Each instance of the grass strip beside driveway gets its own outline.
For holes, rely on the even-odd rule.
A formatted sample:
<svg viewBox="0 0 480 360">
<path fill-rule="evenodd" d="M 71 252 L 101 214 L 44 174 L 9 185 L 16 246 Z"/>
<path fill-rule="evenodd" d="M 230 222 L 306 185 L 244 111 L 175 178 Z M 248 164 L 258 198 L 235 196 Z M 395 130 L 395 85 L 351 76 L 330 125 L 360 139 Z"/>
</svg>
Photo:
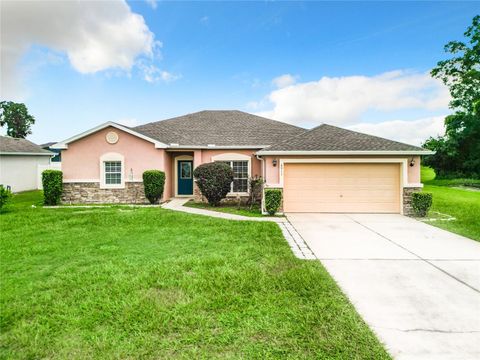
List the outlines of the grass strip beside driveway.
<svg viewBox="0 0 480 360">
<path fill-rule="evenodd" d="M 475 240 L 480 241 L 480 192 L 456 187 L 463 184 L 480 184 L 480 180 L 464 179 L 435 179 L 435 173 L 432 168 L 422 167 L 421 175 L 424 186 L 423 191 L 432 193 L 433 199 L 431 210 L 454 217 L 456 220 L 440 220 L 428 223 L 430 224 Z"/>
</svg>

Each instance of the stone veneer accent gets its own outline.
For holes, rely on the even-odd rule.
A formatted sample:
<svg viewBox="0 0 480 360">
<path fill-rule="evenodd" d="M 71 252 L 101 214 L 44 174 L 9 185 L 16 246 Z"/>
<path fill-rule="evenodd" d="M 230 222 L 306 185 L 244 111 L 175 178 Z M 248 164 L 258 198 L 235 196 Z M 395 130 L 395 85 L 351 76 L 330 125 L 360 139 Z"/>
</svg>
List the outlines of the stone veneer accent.
<svg viewBox="0 0 480 360">
<path fill-rule="evenodd" d="M 63 183 L 63 187 L 62 202 L 69 204 L 85 203 L 90 204 L 107 203 L 130 204 L 149 204 L 148 200 L 145 198 L 143 182 L 126 182 L 124 189 L 101 189 L 99 183 L 81 182 L 74 183 Z"/>
<path fill-rule="evenodd" d="M 422 191 L 422 188 L 416 187 L 408 187 L 403 188 L 403 214 L 407 216 L 413 215 L 413 209 L 411 204 L 412 200 L 412 193 Z"/>
<path fill-rule="evenodd" d="M 106 203 L 129 204 L 149 204 L 148 200 L 145 198 L 143 182 L 125 182 L 125 189 L 100 189 L 99 183 L 79 182 L 77 183 L 64 183 L 63 187 L 62 202 L 69 204 L 85 203 L 93 204 Z M 403 209 L 404 215 L 413 215 L 413 210 L 411 204 L 413 192 L 421 191 L 422 188 L 415 187 L 413 188 L 403 188 Z M 195 201 L 206 201 L 195 184 L 194 187 L 194 197 Z M 238 203 L 237 197 L 229 197 L 221 202 L 227 202 Z M 241 197 L 242 203 L 248 200 L 248 197 Z M 282 202 L 279 212 L 283 211 L 283 197 Z"/>
<path fill-rule="evenodd" d="M 208 202 L 206 198 L 202 195 L 196 183 L 194 183 L 194 188 L 193 193 L 194 191 L 193 197 L 195 202 L 202 202 L 206 203 Z M 238 204 L 239 197 L 232 195 L 234 196 L 228 196 L 220 202 L 223 203 Z M 243 204 L 247 204 L 249 200 L 249 196 L 240 196 L 240 203 Z"/>
<path fill-rule="evenodd" d="M 197 202 L 206 202 L 206 200 L 201 193 L 195 181 L 194 182 L 193 190 L 194 196 L 194 201 Z"/>
</svg>

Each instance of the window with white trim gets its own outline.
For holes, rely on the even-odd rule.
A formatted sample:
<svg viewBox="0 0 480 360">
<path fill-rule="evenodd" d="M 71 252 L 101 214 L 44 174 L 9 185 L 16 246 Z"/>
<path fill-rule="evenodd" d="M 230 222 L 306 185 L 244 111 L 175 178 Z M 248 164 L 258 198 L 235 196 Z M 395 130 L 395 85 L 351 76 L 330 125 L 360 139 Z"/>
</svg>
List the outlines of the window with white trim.
<svg viewBox="0 0 480 360">
<path fill-rule="evenodd" d="M 232 168 L 234 175 L 234 179 L 231 185 L 231 193 L 247 193 L 248 191 L 249 164 L 249 161 L 238 160 L 234 161 L 218 161 L 227 164 Z"/>
<path fill-rule="evenodd" d="M 120 161 L 106 161 L 104 162 L 104 166 L 105 184 L 108 185 L 121 185 L 122 183 L 122 162 Z"/>
</svg>

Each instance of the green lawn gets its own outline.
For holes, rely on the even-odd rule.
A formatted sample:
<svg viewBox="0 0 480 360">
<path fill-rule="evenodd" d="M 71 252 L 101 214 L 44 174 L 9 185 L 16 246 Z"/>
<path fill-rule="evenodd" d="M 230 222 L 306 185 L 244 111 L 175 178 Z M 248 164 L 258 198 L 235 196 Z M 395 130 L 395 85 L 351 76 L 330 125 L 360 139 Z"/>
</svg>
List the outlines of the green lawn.
<svg viewBox="0 0 480 360">
<path fill-rule="evenodd" d="M 184 204 L 184 206 L 195 208 L 205 209 L 220 212 L 252 217 L 261 217 L 263 216 L 259 207 L 251 209 L 249 207 L 243 206 L 239 207 L 234 205 L 226 204 L 221 204 L 215 208 L 207 203 L 195 202 L 192 200 Z"/>
<path fill-rule="evenodd" d="M 425 192 L 429 192 L 433 194 L 433 202 L 431 211 L 450 215 L 457 219 L 450 221 L 435 221 L 429 223 L 431 224 L 476 240 L 480 242 L 480 191 L 474 191 L 458 187 L 463 185 L 480 184 L 479 180 L 464 179 L 436 180 L 434 171 L 429 168 L 423 167 L 421 174 Z M 434 213 L 430 216 L 435 217 Z"/>
<path fill-rule="evenodd" d="M 0 298 L 0 358 L 30 359 L 37 358 L 186 358 L 307 358 L 370 359 L 389 358 L 387 353 L 318 261 L 299 260 L 293 256 L 277 225 L 269 222 L 238 222 L 180 213 L 157 208 L 77 208 L 45 209 L 39 206 L 39 193 L 16 194 L 13 205 L 0 216 L 1 235 L 0 260 L 1 269 Z"/>
</svg>

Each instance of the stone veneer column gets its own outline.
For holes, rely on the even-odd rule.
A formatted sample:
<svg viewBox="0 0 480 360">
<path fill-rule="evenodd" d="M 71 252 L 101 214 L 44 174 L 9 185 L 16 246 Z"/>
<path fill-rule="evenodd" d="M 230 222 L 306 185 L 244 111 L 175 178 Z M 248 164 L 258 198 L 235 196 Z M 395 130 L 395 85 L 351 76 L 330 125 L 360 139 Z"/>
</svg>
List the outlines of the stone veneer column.
<svg viewBox="0 0 480 360">
<path fill-rule="evenodd" d="M 403 214 L 408 216 L 413 215 L 413 209 L 411 204 L 412 202 L 412 193 L 422 191 L 422 188 L 418 187 L 407 187 L 403 188 Z"/>
<path fill-rule="evenodd" d="M 202 150 L 200 149 L 196 149 L 198 150 L 194 150 L 193 161 L 193 169 L 194 169 L 203 163 L 202 156 Z M 194 180 L 193 193 L 194 199 L 196 202 L 200 202 L 205 201 L 195 181 Z"/>
</svg>

